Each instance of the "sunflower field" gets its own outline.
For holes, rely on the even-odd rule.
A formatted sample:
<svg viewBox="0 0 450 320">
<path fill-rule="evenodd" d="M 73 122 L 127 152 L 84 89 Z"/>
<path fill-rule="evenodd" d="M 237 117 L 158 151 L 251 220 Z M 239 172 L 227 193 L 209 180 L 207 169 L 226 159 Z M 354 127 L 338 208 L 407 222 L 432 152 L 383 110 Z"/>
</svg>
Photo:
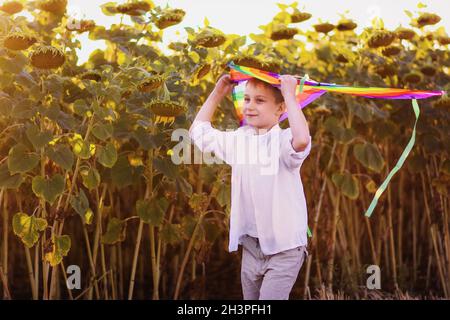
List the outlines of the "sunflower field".
<svg viewBox="0 0 450 320">
<path fill-rule="evenodd" d="M 187 13 L 182 9 L 157 6 L 150 1 L 106 2 L 101 6 L 104 15 L 128 16 L 131 23 L 112 24 L 108 29 L 91 20 L 73 20 L 67 13 L 68 0 L 4 1 L 0 8 L 0 294 L 3 299 L 241 299 L 239 252 L 228 253 L 231 168 L 225 165 L 173 164 L 173 130 L 188 127 L 220 76 L 228 71 L 227 62 L 285 74 L 308 75 L 314 80 L 347 85 L 450 91 L 450 38 L 440 24 L 441 17 L 422 8 L 409 14 L 412 24 L 392 30 L 386 29 L 381 18 L 374 19 L 371 26 L 356 34 L 357 24 L 344 14 L 339 21 L 322 22 L 305 29 L 301 23 L 313 17 L 296 3 L 280 6 L 258 35 L 225 34 L 205 19 L 203 27 L 186 27 L 187 41 L 169 43 L 167 53 L 158 46 L 165 38 L 165 30 L 179 24 Z M 411 135 L 414 117 L 409 100 L 372 100 L 329 93 L 304 109 L 315 145 L 301 170 L 312 234 L 307 258 L 291 294 L 292 299 L 369 299 L 450 298 L 450 137 L 448 132 L 450 100 L 447 95 L 421 101 L 416 143 L 408 159 L 390 184 L 371 218 L 363 216 L 376 190 L 392 168 Z M 239 127 L 231 96 L 218 107 L 213 126 L 224 129 Z M 87 32 L 91 40 L 105 40 L 108 48 L 94 50 L 86 63 L 79 64 L 76 50 L 82 46 L 78 36 Z M 368 265 L 379 265 L 383 274 L 380 291 L 365 288 Z M 77 266 L 81 272 L 81 286 L 69 290 L 70 266 Z"/>
</svg>

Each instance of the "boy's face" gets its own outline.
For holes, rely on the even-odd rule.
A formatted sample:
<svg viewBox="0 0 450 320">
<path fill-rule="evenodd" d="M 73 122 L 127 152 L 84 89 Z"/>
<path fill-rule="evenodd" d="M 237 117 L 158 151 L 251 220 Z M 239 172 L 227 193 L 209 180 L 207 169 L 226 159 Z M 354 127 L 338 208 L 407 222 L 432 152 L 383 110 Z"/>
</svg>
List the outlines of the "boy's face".
<svg viewBox="0 0 450 320">
<path fill-rule="evenodd" d="M 272 91 L 262 85 L 256 85 L 252 83 L 248 83 L 246 86 L 244 96 L 244 117 L 247 123 L 248 124 L 258 129 L 265 129 L 270 130 L 274 125 L 278 123 L 279 118 L 286 108 L 284 102 L 278 103 L 275 101 L 275 97 Z"/>
</svg>

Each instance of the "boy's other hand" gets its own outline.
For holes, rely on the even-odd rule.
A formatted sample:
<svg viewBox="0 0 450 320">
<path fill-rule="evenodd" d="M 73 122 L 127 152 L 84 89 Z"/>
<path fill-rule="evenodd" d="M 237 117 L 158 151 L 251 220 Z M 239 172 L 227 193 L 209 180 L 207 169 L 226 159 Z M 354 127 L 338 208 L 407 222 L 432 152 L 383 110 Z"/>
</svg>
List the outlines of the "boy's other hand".
<svg viewBox="0 0 450 320">
<path fill-rule="evenodd" d="M 284 98 L 286 99 L 290 97 L 295 97 L 297 82 L 298 82 L 296 78 L 290 75 L 280 75 L 279 80 L 280 78 L 280 83 L 281 85 L 280 90 Z"/>
<path fill-rule="evenodd" d="M 238 84 L 234 82 L 231 79 L 229 74 L 224 74 L 218 80 L 214 89 L 215 92 L 222 97 L 224 97 L 230 94 L 235 86 Z"/>
</svg>

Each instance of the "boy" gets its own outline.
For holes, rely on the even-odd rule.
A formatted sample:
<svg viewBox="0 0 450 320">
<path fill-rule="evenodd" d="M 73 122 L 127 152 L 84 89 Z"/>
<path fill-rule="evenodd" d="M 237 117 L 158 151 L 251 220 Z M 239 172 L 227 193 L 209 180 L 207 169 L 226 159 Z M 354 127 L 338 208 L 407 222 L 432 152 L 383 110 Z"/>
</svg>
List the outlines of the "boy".
<svg viewBox="0 0 450 320">
<path fill-rule="evenodd" d="M 216 156 L 232 166 L 229 252 L 236 251 L 239 244 L 243 246 L 241 272 L 241 280 L 244 300 L 288 299 L 301 267 L 307 255 L 307 210 L 305 197 L 299 171 L 301 166 L 311 149 L 311 139 L 308 124 L 302 111 L 298 109 L 295 95 L 297 79 L 289 75 L 280 75 L 281 84 L 280 89 L 255 78 L 248 80 L 245 90 L 243 113 L 247 124 L 234 131 L 221 131 L 211 127 L 211 121 L 216 107 L 224 97 L 231 93 L 235 85 L 228 75 L 223 75 L 197 114 L 189 131 L 190 138 L 202 152 L 213 152 Z M 248 141 L 258 148 L 260 155 L 267 153 L 275 167 L 267 174 L 260 162 L 250 164 L 249 158 L 255 156 L 256 152 L 247 146 Z M 282 130 L 278 123 L 280 117 L 287 109 L 290 128 Z M 247 151 L 247 157 L 241 157 Z"/>
</svg>

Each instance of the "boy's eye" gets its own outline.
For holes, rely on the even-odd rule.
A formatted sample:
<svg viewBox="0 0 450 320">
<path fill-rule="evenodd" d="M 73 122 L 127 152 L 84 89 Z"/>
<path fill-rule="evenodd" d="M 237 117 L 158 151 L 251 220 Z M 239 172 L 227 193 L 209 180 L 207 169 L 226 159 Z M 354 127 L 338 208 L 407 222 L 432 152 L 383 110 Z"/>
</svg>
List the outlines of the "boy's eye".
<svg viewBox="0 0 450 320">
<path fill-rule="evenodd" d="M 258 99 L 260 98 L 256 99 L 256 102 L 259 103 L 263 103 L 266 101 L 263 99 Z M 244 98 L 244 102 L 248 103 L 250 100 L 250 98 L 246 98 L 248 97 Z"/>
</svg>

